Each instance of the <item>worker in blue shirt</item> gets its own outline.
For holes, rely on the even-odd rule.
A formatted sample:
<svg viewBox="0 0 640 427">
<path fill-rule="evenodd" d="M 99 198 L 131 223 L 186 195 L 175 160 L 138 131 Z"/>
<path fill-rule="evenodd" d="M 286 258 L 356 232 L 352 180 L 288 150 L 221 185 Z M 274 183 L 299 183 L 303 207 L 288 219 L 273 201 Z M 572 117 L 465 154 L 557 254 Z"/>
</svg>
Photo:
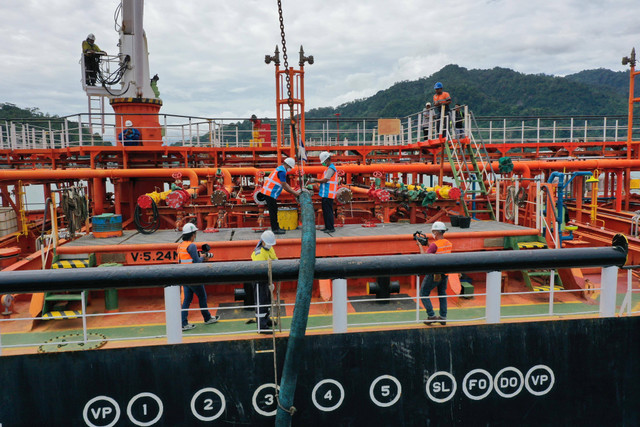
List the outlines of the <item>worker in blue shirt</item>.
<svg viewBox="0 0 640 427">
<path fill-rule="evenodd" d="M 141 142 L 141 134 L 139 130 L 132 127 L 133 125 L 132 121 L 128 120 L 125 123 L 126 129 L 121 132 L 118 136 L 118 140 L 125 146 L 138 146 L 142 145 Z"/>
<path fill-rule="evenodd" d="M 296 197 L 300 195 L 300 191 L 295 190 L 288 184 L 286 179 L 287 173 L 295 167 L 295 160 L 292 158 L 286 158 L 282 165 L 278 166 L 269 176 L 265 178 L 264 183 L 256 197 L 259 202 L 266 201 L 269 213 L 271 229 L 275 235 L 286 234 L 285 230 L 280 228 L 277 216 L 278 210 L 277 200 L 283 189 Z"/>
</svg>

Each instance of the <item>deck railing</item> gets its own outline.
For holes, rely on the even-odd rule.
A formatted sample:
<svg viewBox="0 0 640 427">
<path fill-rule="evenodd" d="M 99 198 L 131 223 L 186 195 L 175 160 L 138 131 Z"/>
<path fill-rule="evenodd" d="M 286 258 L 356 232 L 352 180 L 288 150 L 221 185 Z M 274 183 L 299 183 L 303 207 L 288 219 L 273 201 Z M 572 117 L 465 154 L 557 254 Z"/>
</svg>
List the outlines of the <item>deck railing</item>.
<svg viewBox="0 0 640 427">
<path fill-rule="evenodd" d="M 571 259 L 573 251 L 584 259 L 584 254 L 593 254 L 593 250 L 575 249 L 558 249 L 548 252 L 571 255 L 558 258 L 558 262 L 566 266 L 591 264 L 602 265 L 600 286 L 585 289 L 571 290 L 558 289 L 551 283 L 548 291 L 536 291 L 516 292 L 503 285 L 503 272 L 490 268 L 486 273 L 486 291 L 477 293 L 447 296 L 442 298 L 479 298 L 485 300 L 485 304 L 468 310 L 462 310 L 454 307 L 449 310 L 450 316 L 446 321 L 450 324 L 474 322 L 497 323 L 507 319 L 513 319 L 567 316 L 590 316 L 613 317 L 617 315 L 638 315 L 640 311 L 634 311 L 640 290 L 634 289 L 631 271 L 639 266 L 624 267 L 627 271 L 627 285 L 624 294 L 617 293 L 618 267 L 609 265 L 624 254 L 614 251 L 598 261 L 588 255 L 589 261 Z M 7 323 L 26 322 L 45 319 L 26 317 L 0 319 L 0 350 L 53 346 L 62 347 L 76 344 L 81 349 L 102 341 L 125 341 L 155 339 L 166 339 L 166 343 L 181 343 L 184 336 L 216 336 L 243 335 L 248 337 L 256 332 L 255 325 L 245 325 L 244 318 L 254 317 L 250 310 L 234 326 L 223 331 L 216 331 L 216 326 L 200 327 L 186 333 L 181 332 L 180 299 L 180 286 L 165 286 L 164 305 L 166 309 L 111 313 L 88 313 L 82 297 L 82 328 L 72 331 L 64 330 L 64 334 L 75 333 L 76 338 L 62 337 L 57 340 L 45 340 L 42 332 L 5 334 Z M 415 296 L 404 296 L 381 299 L 364 295 L 356 298 L 347 296 L 348 281 L 344 278 L 332 279 L 332 298 L 329 302 L 319 299 L 313 305 L 327 305 L 326 314 L 312 317 L 308 329 L 322 329 L 339 333 L 370 326 L 386 327 L 394 325 L 405 327 L 426 321 L 426 315 L 420 304 L 420 274 L 415 279 Z M 127 316 L 132 328 L 140 324 L 132 320 L 136 315 L 163 314 L 166 322 L 146 327 L 147 334 L 122 335 L 122 322 L 118 322 L 118 333 L 112 338 L 95 338 L 91 332 L 108 328 L 91 325 L 96 317 Z M 354 306 L 371 302 L 382 303 L 386 301 L 400 309 L 383 314 L 376 314 L 376 321 L 364 320 L 365 313 L 347 313 L 348 302 Z M 536 302 L 524 313 L 503 300 L 508 297 L 533 295 Z M 506 259 L 497 262 L 511 262 L 509 258 L 527 259 L 532 257 L 506 252 L 491 257 Z M 211 307 L 221 313 L 227 310 L 254 309 L 255 305 L 244 305 Z M 574 303 L 583 303 L 579 306 L 555 299 L 560 292 L 575 295 Z M 0 283 L 15 283 L 15 275 L 23 272 L 0 273 Z M 100 274 L 118 274 L 119 266 L 108 269 L 98 269 Z M 51 271 L 27 272 L 34 278 L 40 275 L 53 275 Z M 39 286 L 46 291 L 41 283 L 25 283 L 31 292 Z M 166 281 L 166 273 L 157 268 L 158 281 Z M 289 321 L 285 316 L 278 326 L 285 332 Z M 548 304 L 541 303 L 540 295 L 548 293 Z M 346 269 L 345 276 L 365 274 Z M 436 263 L 446 255 L 430 258 L 429 263 Z M 599 305 L 587 304 L 586 300 L 593 302 L 599 293 Z M 291 312 L 294 304 L 285 304 L 286 311 Z M 124 267 L 128 272 L 140 267 Z M 61 272 L 66 277 L 77 272 Z M 612 248 L 599 248 L 595 250 L 604 252 Z M 522 265 L 522 269 L 533 268 L 533 265 Z M 456 259 L 463 259 L 459 253 L 454 255 Z M 188 280 L 200 277 L 198 272 Z M 189 308 L 192 313 L 201 308 Z M 279 308 L 271 314 L 274 319 Z M 184 273 L 192 266 L 181 269 Z M 478 256 L 470 257 L 468 253 L 464 260 Z M 25 335 L 34 338 L 25 340 Z M 206 280 L 204 274 L 200 280 Z M 621 304 L 616 302 L 621 297 Z"/>
<path fill-rule="evenodd" d="M 501 117 L 475 117 L 469 109 L 464 128 L 467 135 L 472 134 L 476 140 L 485 144 L 509 144 L 528 143 L 551 144 L 593 142 L 625 142 L 627 138 L 627 116 L 591 116 Z M 123 128 L 122 118 L 112 114 L 94 114 L 84 113 L 71 116 L 6 120 L 0 119 L 0 150 L 9 150 L 66 148 L 76 146 L 117 145 L 118 130 Z M 162 135 L 157 141 L 148 141 L 158 145 L 169 146 L 220 147 L 276 146 L 276 119 L 262 119 L 263 123 L 271 125 L 271 134 L 269 140 L 263 141 L 256 139 L 248 118 L 213 118 L 160 114 L 157 121 Z M 399 119 L 401 123 L 400 132 L 396 135 L 379 135 L 377 118 L 310 118 L 306 120 L 305 144 L 309 147 L 375 145 L 408 145 L 424 140 L 424 114 L 420 112 Z M 636 141 L 640 133 L 640 119 L 632 128 Z M 429 134 L 434 139 L 434 133 L 432 128 Z M 136 127 L 143 132 L 145 128 Z M 444 126 L 450 126 L 446 120 Z"/>
<path fill-rule="evenodd" d="M 626 292 L 621 294 L 616 293 L 618 267 L 604 267 L 602 271 L 602 285 L 583 290 L 558 289 L 552 285 L 548 291 L 527 291 L 523 292 L 503 291 L 502 272 L 487 272 L 486 292 L 458 295 L 437 296 L 434 292 L 431 296 L 432 301 L 441 298 L 485 299 L 485 305 L 463 309 L 449 305 L 449 317 L 445 320 L 450 326 L 473 323 L 496 323 L 513 320 L 594 316 L 606 317 L 639 315 L 640 310 L 633 310 L 640 295 L 640 290 L 633 287 L 632 267 L 628 269 Z M 255 323 L 247 325 L 244 318 L 237 320 L 235 329 L 226 328 L 222 333 L 215 325 L 203 327 L 200 323 L 197 329 L 181 333 L 179 302 L 167 297 L 164 306 L 172 306 L 179 315 L 170 317 L 165 310 L 150 310 L 110 313 L 102 312 L 86 313 L 86 307 L 82 306 L 82 329 L 57 329 L 59 338 L 42 340 L 43 332 L 20 333 L 20 338 L 16 337 L 16 333 L 6 334 L 1 333 L 8 323 L 40 321 L 63 322 L 70 320 L 47 320 L 41 317 L 9 318 L 0 319 L 0 354 L 7 350 L 39 347 L 45 351 L 49 346 L 60 347 L 76 345 L 78 349 L 89 348 L 96 343 L 137 341 L 136 346 L 147 340 L 160 339 L 170 343 L 181 343 L 183 337 L 210 337 L 239 336 L 249 338 L 256 333 Z M 332 301 L 314 301 L 311 306 L 328 306 L 323 311 L 331 314 L 313 316 L 307 329 L 341 333 L 367 327 L 409 327 L 427 321 L 427 316 L 418 296 L 396 296 L 388 298 L 367 297 L 347 298 L 347 279 L 336 279 L 332 281 L 333 297 Z M 119 336 L 95 338 L 91 331 L 104 331 L 108 326 L 96 326 L 93 319 L 112 317 L 127 317 L 132 320 L 136 316 L 163 313 L 170 320 L 154 328 L 147 326 L 148 333 L 125 335 L 122 326 L 137 327 L 139 323 L 135 322 L 129 325 L 119 325 Z M 380 304 L 381 309 L 375 313 L 375 321 L 371 321 L 372 315 L 365 312 L 347 313 L 349 303 L 357 310 L 359 304 Z M 503 299 L 517 296 L 524 298 L 535 295 L 536 303 L 524 308 L 504 303 Z M 209 308 L 224 316 L 225 310 L 246 310 L 246 318 L 252 318 L 255 305 L 234 305 L 233 307 L 223 306 Z M 289 316 L 284 316 L 275 331 L 288 332 Z M 557 301 L 559 294 L 575 295 L 573 302 Z M 280 305 L 276 311 L 292 312 L 294 303 Z M 415 293 L 419 295 L 421 276 L 415 276 Z M 189 308 L 191 319 L 199 315 L 200 308 Z M 587 304 L 587 300 L 595 298 L 599 293 L 600 301 L 597 305 Z M 398 309 L 382 313 L 385 306 L 391 306 Z M 543 303 L 542 294 L 547 294 L 548 305 Z M 617 297 L 622 297 L 622 303 L 616 304 Z M 31 336 L 32 340 L 24 337 Z"/>
</svg>

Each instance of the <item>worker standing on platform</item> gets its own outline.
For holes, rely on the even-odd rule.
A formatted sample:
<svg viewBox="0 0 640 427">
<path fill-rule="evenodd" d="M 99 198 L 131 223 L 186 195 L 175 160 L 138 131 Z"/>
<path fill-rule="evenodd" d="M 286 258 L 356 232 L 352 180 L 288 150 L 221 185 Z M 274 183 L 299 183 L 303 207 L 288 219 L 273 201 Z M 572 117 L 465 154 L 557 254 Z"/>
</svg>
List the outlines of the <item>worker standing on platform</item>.
<svg viewBox="0 0 640 427">
<path fill-rule="evenodd" d="M 208 310 L 207 301 L 207 297 L 204 285 L 197 285 L 195 286 L 183 286 L 184 294 L 184 300 L 182 306 L 182 330 L 185 331 L 195 328 L 195 324 L 188 324 L 188 310 L 193 299 L 194 293 L 197 297 L 205 324 L 212 324 L 218 322 L 219 316 L 212 316 Z M 197 247 L 194 242 L 196 237 L 197 228 L 193 223 L 188 223 L 184 225 L 182 232 L 182 241 L 178 247 L 178 263 L 183 264 L 202 263 L 206 259 L 214 257 L 211 253 L 205 252 L 202 257 L 198 253 Z"/>
<path fill-rule="evenodd" d="M 141 134 L 139 130 L 135 128 L 133 128 L 133 124 L 131 120 L 127 120 L 125 123 L 126 128 L 121 132 L 118 136 L 119 141 L 125 146 L 137 146 L 141 145 Z"/>
<path fill-rule="evenodd" d="M 284 234 L 287 232 L 280 228 L 278 220 L 278 209 L 277 200 L 283 189 L 297 197 L 301 192 L 295 190 L 287 183 L 286 178 L 287 173 L 295 167 L 295 160 L 292 158 L 286 158 L 282 165 L 278 166 L 265 180 L 263 186 L 256 197 L 260 201 L 265 200 L 269 211 L 271 229 L 274 234 Z"/>
<path fill-rule="evenodd" d="M 453 116 L 455 132 L 455 136 L 457 139 L 461 139 L 465 137 L 465 121 L 464 110 L 459 104 L 455 104 L 454 110 L 452 116 Z"/>
<path fill-rule="evenodd" d="M 422 113 L 422 125 L 421 125 L 423 133 L 423 139 L 428 141 L 429 137 L 430 124 L 434 122 L 433 121 L 434 111 L 430 102 L 426 102 L 425 107 Z"/>
<path fill-rule="evenodd" d="M 427 312 L 428 319 L 424 323 L 428 325 L 432 325 L 438 322 L 446 326 L 447 308 L 447 303 L 446 292 L 448 279 L 446 274 L 427 274 L 422 282 L 420 290 L 420 297 L 423 305 Z M 448 230 L 443 222 L 435 221 L 432 227 L 432 234 L 435 240 L 428 246 L 427 254 L 434 254 L 451 253 L 452 249 L 452 243 L 444 238 L 444 233 Z M 429 295 L 436 286 L 440 304 L 439 310 L 440 316 L 436 316 Z"/>
<path fill-rule="evenodd" d="M 338 188 L 338 179 L 339 179 L 336 167 L 331 160 L 331 154 L 326 151 L 322 151 L 319 157 L 322 164 L 326 169 L 324 172 L 323 178 L 319 179 L 311 178 L 309 182 L 312 183 L 320 183 L 319 195 L 322 199 L 322 207 L 324 223 L 325 227 L 321 231 L 328 233 L 335 231 L 334 224 L 334 215 L 333 202 L 336 197 Z"/>
<path fill-rule="evenodd" d="M 270 317 L 270 308 L 272 297 L 272 290 L 268 281 L 262 281 L 254 283 L 254 290 L 256 309 L 255 309 L 258 333 L 268 334 L 272 332 L 273 322 Z M 273 246 L 276 246 L 276 238 L 271 229 L 263 232 L 257 245 L 251 255 L 252 261 L 259 261 L 278 260 Z"/>
<path fill-rule="evenodd" d="M 82 42 L 82 48 L 84 56 L 85 74 L 85 81 L 87 86 L 95 86 L 97 80 L 97 76 L 99 72 L 99 65 L 102 55 L 106 55 L 106 52 L 101 50 L 95 43 L 95 37 L 93 34 L 89 34 L 84 42 Z"/>
<path fill-rule="evenodd" d="M 437 82 L 434 86 L 435 93 L 433 96 L 434 118 L 436 124 L 435 128 L 438 135 L 442 134 L 444 127 L 448 125 L 451 100 L 451 97 L 449 93 L 443 91 L 443 85 L 441 82 Z M 441 117 L 443 117 L 443 129 L 439 129 Z"/>
</svg>

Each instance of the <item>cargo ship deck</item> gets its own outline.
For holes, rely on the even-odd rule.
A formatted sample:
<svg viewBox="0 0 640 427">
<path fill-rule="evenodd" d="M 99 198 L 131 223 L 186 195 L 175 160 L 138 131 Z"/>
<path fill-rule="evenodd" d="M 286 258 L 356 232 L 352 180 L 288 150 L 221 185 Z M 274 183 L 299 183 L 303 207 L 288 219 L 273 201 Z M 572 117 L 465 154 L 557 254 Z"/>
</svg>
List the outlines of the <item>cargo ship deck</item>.
<svg viewBox="0 0 640 427">
<path fill-rule="evenodd" d="M 29 319 L 29 300 L 15 302 L 13 314 L 0 321 L 3 355 L 77 350 L 84 348 L 83 325 L 85 321 L 89 344 L 102 348 L 113 348 L 166 343 L 164 300 L 162 288 L 120 289 L 116 309 L 109 310 L 105 291 L 91 291 L 85 316 L 73 316 L 60 320 Z M 442 325 L 425 326 L 426 313 L 418 297 L 421 276 L 397 277 L 398 289 L 387 298 L 380 298 L 368 292 L 370 282 L 377 279 L 350 279 L 348 283 L 348 332 L 405 328 L 438 328 Z M 598 315 L 599 293 L 555 288 L 551 305 L 549 288 L 533 291 L 526 286 L 519 272 L 502 272 L 502 321 L 543 320 L 558 318 L 593 317 Z M 416 231 L 430 233 L 430 224 L 380 224 L 375 227 L 348 225 L 338 228 L 335 233 L 316 232 L 318 257 L 346 256 L 358 253 L 363 256 L 409 254 L 417 254 L 420 250 L 412 235 Z M 82 257 L 94 252 L 101 263 L 121 262 L 127 265 L 164 264 L 169 263 L 180 234 L 169 229 L 148 235 L 126 230 L 121 237 L 97 239 L 89 234 L 59 247 L 58 252 L 62 257 Z M 210 312 L 221 317 L 217 324 L 204 325 L 196 303 L 192 303 L 189 319 L 197 328 L 183 333 L 184 342 L 254 339 L 258 336 L 254 322 L 254 309 L 237 300 L 234 290 L 242 288 L 242 284 L 206 285 Z M 525 238 L 538 236 L 538 230 L 494 221 L 472 221 L 469 228 L 450 227 L 445 237 L 454 243 L 454 253 L 505 250 L 505 237 L 510 236 Z M 473 294 L 464 295 L 451 292 L 448 298 L 449 309 L 446 327 L 485 323 L 486 293 L 484 275 L 471 273 L 463 279 L 472 284 Z M 198 233 L 197 244 L 210 243 L 214 255 L 213 261 L 247 261 L 259 235 L 256 230 L 244 228 L 213 233 Z M 313 289 L 308 327 L 311 334 L 332 333 L 332 301 L 330 284 L 316 281 Z M 281 287 L 280 306 L 275 308 L 274 319 L 279 310 L 281 320 L 276 335 L 288 335 L 296 292 L 295 282 L 284 282 Z M 276 251 L 281 259 L 299 257 L 301 230 L 291 230 L 277 240 Z M 620 271 L 618 278 L 618 306 L 622 304 L 628 284 L 625 271 Z M 587 269 L 584 276 L 597 286 L 600 280 L 598 269 Z M 626 302 L 635 311 L 639 310 L 640 294 L 631 292 L 631 300 Z M 65 309 L 81 311 L 80 302 L 76 300 Z M 437 312 L 439 305 L 437 294 L 432 292 L 431 299 Z M 639 287 L 634 277 L 632 287 Z"/>
</svg>

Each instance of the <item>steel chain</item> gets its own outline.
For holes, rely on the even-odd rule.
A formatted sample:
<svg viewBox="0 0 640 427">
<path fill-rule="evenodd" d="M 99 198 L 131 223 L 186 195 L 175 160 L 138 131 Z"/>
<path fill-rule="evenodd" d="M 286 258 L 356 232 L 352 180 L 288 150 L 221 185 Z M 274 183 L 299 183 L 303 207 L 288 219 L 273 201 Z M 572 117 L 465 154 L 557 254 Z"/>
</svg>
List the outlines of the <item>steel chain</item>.
<svg viewBox="0 0 640 427">
<path fill-rule="evenodd" d="M 287 93 L 290 110 L 291 117 L 293 118 L 293 102 L 291 94 L 291 85 L 289 69 L 288 64 L 288 57 L 286 45 L 284 25 L 283 17 L 281 0 L 277 0 L 278 6 L 279 19 L 281 35 L 281 41 L 282 45 L 284 66 L 286 73 Z"/>
<path fill-rule="evenodd" d="M 288 102 L 290 117 L 290 132 L 293 144 L 295 144 L 295 148 L 296 154 L 298 154 L 298 148 L 297 144 L 295 122 L 293 104 L 293 100 L 291 92 L 291 78 L 288 63 L 288 57 L 286 45 L 284 25 L 281 0 L 277 0 L 278 6 L 279 21 L 280 25 L 284 67 L 285 71 L 287 91 Z M 299 184 L 301 189 L 304 189 L 302 176 L 299 176 Z M 300 165 L 300 170 L 302 170 L 302 159 L 297 155 L 296 156 Z"/>
</svg>

